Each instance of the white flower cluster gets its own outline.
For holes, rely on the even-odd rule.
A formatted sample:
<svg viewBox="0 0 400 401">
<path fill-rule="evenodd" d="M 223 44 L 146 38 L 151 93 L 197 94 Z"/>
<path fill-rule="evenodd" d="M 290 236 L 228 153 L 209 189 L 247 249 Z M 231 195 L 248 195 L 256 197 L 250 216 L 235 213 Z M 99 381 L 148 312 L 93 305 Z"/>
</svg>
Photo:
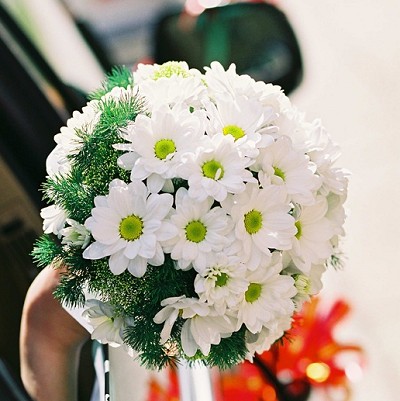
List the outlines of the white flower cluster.
<svg viewBox="0 0 400 401">
<path fill-rule="evenodd" d="M 96 197 L 92 214 L 81 227 L 74 221 L 65 229 L 65 215 L 53 205 L 43 211 L 45 231 L 57 234 L 69 245 L 75 237 L 86 259 L 109 258 L 109 268 L 116 276 L 127 270 L 137 278 L 145 275 L 148 264 L 162 267 L 167 253 L 175 263 L 176 269 L 197 271 L 194 286 L 197 297 L 176 296 L 163 301 L 153 321 L 163 325 L 160 342 L 167 343 L 177 318 L 184 319 L 181 335 L 183 351 L 191 357 L 199 350 L 207 356 L 211 346 L 245 326 L 249 359 L 256 352 L 263 352 L 290 327 L 292 315 L 309 296 L 319 291 L 326 261 L 334 252 L 338 236 L 343 234 L 344 212 L 343 205 L 347 189 L 347 175 L 334 165 L 339 153 L 319 121 L 307 122 L 277 86 L 255 81 L 247 75 L 238 75 L 233 64 L 226 70 L 214 61 L 204 74 L 190 68 L 184 63 L 171 62 L 163 65 L 140 65 L 135 75 L 135 87 L 126 89 L 116 88 L 107 95 L 121 101 L 128 96 L 137 94 L 144 99 L 148 113 L 138 115 L 121 134 L 125 142 L 114 146 L 124 152 L 117 163 L 130 172 L 130 182 L 112 180 L 108 195 Z M 81 114 L 75 115 L 57 138 L 58 145 L 48 160 L 48 175 L 68 171 L 68 154 L 80 148 L 75 128 L 95 126 L 99 116 L 95 102 L 90 102 Z M 94 241 L 87 247 L 86 233 L 90 233 Z"/>
</svg>

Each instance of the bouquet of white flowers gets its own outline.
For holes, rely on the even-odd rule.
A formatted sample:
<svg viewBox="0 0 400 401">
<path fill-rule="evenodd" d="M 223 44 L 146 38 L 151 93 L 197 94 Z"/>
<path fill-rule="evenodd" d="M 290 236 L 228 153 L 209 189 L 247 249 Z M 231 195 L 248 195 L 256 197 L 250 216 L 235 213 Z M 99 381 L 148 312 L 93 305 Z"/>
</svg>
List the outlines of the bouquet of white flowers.
<svg viewBox="0 0 400 401">
<path fill-rule="evenodd" d="M 293 314 L 311 296 L 321 289 L 321 276 L 329 262 L 337 261 L 338 237 L 342 235 L 345 215 L 343 205 L 347 189 L 347 173 L 333 165 L 340 153 L 318 121 L 309 122 L 291 104 L 278 86 L 255 81 L 247 75 L 238 75 L 233 64 L 226 70 L 216 61 L 203 74 L 181 62 L 170 62 L 162 65 L 140 65 L 134 74 L 125 69 L 115 69 L 81 112 L 76 112 L 55 137 L 57 145 L 48 158 L 44 192 L 51 205 L 42 210 L 45 234 L 38 240 L 33 254 L 39 265 L 67 266 L 67 270 L 55 294 L 63 303 L 84 305 L 84 315 L 94 329 L 92 336 L 103 343 L 122 345 L 138 355 L 148 368 L 160 368 L 178 358 L 203 361 L 206 365 L 226 368 L 266 350 L 290 328 Z"/>
</svg>

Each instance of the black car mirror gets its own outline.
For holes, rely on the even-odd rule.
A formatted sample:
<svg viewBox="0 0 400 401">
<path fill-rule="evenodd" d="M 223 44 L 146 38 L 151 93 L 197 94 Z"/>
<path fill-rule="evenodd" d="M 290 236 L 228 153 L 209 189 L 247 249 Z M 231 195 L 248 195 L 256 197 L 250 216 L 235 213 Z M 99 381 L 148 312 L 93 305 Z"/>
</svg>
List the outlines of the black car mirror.
<svg viewBox="0 0 400 401">
<path fill-rule="evenodd" d="M 301 81 L 303 69 L 300 49 L 293 30 L 284 13 L 272 5 L 261 2 L 259 3 L 238 3 L 207 9 L 197 17 L 190 16 L 179 10 L 168 13 L 161 18 L 157 24 L 155 32 L 155 62 L 160 64 L 169 60 L 186 61 L 190 67 L 201 69 L 212 61 L 217 59 L 226 69 L 231 63 L 235 63 L 239 74 L 248 74 L 255 79 L 280 85 L 288 93 L 295 89 Z"/>
</svg>

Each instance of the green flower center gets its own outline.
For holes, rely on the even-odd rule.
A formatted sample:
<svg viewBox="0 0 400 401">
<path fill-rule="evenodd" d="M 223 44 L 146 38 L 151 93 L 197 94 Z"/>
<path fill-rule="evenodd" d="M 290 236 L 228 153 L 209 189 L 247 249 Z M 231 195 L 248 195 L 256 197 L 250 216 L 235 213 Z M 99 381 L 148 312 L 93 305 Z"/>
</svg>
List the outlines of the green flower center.
<svg viewBox="0 0 400 401">
<path fill-rule="evenodd" d="M 252 303 L 259 299 L 260 296 L 262 291 L 262 285 L 258 283 L 250 283 L 249 287 L 248 288 L 245 293 L 245 298 L 246 302 Z"/>
<path fill-rule="evenodd" d="M 205 162 L 202 166 L 202 171 L 204 176 L 211 179 L 218 180 L 224 177 L 224 171 L 223 167 L 221 163 L 215 160 L 211 160 L 207 162 Z"/>
<path fill-rule="evenodd" d="M 278 176 L 279 177 L 284 181 L 285 181 L 285 174 L 283 170 L 282 170 L 278 167 L 275 166 L 273 167 L 274 171 L 274 175 Z"/>
<path fill-rule="evenodd" d="M 206 226 L 200 221 L 198 220 L 194 220 L 187 224 L 185 228 L 186 234 L 186 239 L 192 242 L 198 243 L 204 240 L 207 232 Z"/>
<path fill-rule="evenodd" d="M 223 134 L 225 135 L 229 135 L 233 136 L 235 140 L 237 140 L 241 138 L 245 135 L 245 133 L 243 129 L 235 125 L 228 125 L 223 128 Z"/>
<path fill-rule="evenodd" d="M 122 219 L 119 226 L 119 231 L 121 238 L 122 238 L 128 241 L 133 241 L 137 239 L 142 235 L 143 231 L 143 223 L 142 219 L 135 215 L 131 215 Z"/>
<path fill-rule="evenodd" d="M 297 228 L 297 233 L 295 235 L 296 238 L 299 239 L 301 238 L 302 234 L 302 226 L 300 221 L 296 221 L 295 224 L 296 230 Z"/>
<path fill-rule="evenodd" d="M 156 156 L 161 160 L 163 160 L 167 158 L 167 156 L 175 152 L 176 151 L 176 147 L 174 141 L 170 139 L 162 139 L 158 141 L 157 141 L 154 147 L 154 151 Z"/>
<path fill-rule="evenodd" d="M 263 220 L 262 213 L 256 210 L 252 210 L 244 215 L 244 223 L 246 231 L 250 234 L 256 234 L 262 227 Z"/>
<path fill-rule="evenodd" d="M 174 75 L 176 75 L 181 76 L 185 78 L 189 77 L 189 74 L 187 70 L 183 68 L 179 62 L 170 61 L 163 64 L 154 72 L 153 79 L 156 80 L 163 77 L 169 78 Z"/>
<path fill-rule="evenodd" d="M 222 287 L 226 285 L 229 278 L 229 277 L 226 273 L 222 272 L 217 276 L 217 279 L 215 284 L 219 287 Z"/>
</svg>

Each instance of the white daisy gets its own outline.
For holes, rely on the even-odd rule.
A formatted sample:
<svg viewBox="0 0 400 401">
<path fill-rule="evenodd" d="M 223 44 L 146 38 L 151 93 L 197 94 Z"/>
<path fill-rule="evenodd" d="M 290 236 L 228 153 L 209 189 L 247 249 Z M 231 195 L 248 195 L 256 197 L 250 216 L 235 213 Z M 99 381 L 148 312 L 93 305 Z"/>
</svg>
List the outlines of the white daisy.
<svg viewBox="0 0 400 401">
<path fill-rule="evenodd" d="M 197 109 L 201 107 L 206 100 L 206 90 L 202 82 L 199 78 L 195 77 L 184 78 L 176 76 L 169 78 L 161 78 L 155 81 L 153 80 L 149 80 L 145 81 L 139 85 L 139 94 L 145 98 L 147 107 L 151 111 L 163 104 L 167 104 L 171 107 L 176 104 L 181 103 L 185 105 L 188 109 L 193 108 Z"/>
<path fill-rule="evenodd" d="M 326 198 L 328 205 L 328 209 L 325 217 L 330 221 L 334 229 L 336 235 L 342 236 L 345 234 L 343 226 L 345 222 L 346 216 L 346 212 L 344 207 L 344 203 L 346 199 L 347 194 L 343 195 L 339 195 L 338 194 L 330 192 Z"/>
<path fill-rule="evenodd" d="M 197 149 L 196 153 L 188 154 L 184 157 L 184 162 L 180 168 L 180 172 L 182 177 L 188 180 L 189 188 L 188 192 L 189 196 L 198 201 L 203 201 L 209 196 L 220 202 L 224 200 L 228 193 L 242 193 L 245 189 L 245 182 L 257 182 L 250 171 L 246 169 L 250 162 L 248 158 L 239 156 L 238 151 L 235 145 L 233 137 L 226 137 L 222 135 L 217 135 L 209 139 L 205 148 L 201 147 Z"/>
<path fill-rule="evenodd" d="M 135 74 L 135 81 L 139 87 L 139 94 L 147 100 L 147 105 L 150 111 L 151 111 L 163 104 L 172 106 L 178 103 L 183 103 L 187 107 L 200 108 L 207 99 L 207 92 L 203 82 L 202 77 L 199 71 L 194 69 L 189 70 L 188 65 L 184 62 L 168 62 L 161 65 L 148 66 L 142 65 L 138 65 L 138 70 Z"/>
<path fill-rule="evenodd" d="M 48 234 L 52 233 L 56 235 L 60 235 L 60 231 L 64 228 L 67 217 L 67 212 L 61 207 L 57 205 L 51 205 L 41 209 L 40 215 L 43 220 L 43 231 Z"/>
<path fill-rule="evenodd" d="M 295 226 L 298 231 L 292 239 L 293 244 L 291 249 L 288 252 L 297 268 L 302 272 L 307 275 L 310 271 L 312 264 L 320 264 L 332 254 L 333 250 L 332 245 L 330 241 L 335 234 L 335 229 L 333 224 L 325 217 L 328 210 L 328 204 L 326 199 L 322 196 L 318 196 L 315 204 L 310 206 L 304 206 L 296 218 Z"/>
<path fill-rule="evenodd" d="M 138 84 L 145 80 L 149 79 L 153 79 L 155 69 L 160 66 L 157 64 L 148 64 L 140 63 L 136 66 L 136 70 L 133 73 L 134 81 L 137 85 Z"/>
<path fill-rule="evenodd" d="M 258 158 L 261 169 L 258 174 L 259 179 L 262 186 L 266 187 L 270 185 L 275 185 L 279 186 L 288 194 L 290 201 L 297 203 L 309 205 L 315 202 L 315 193 L 320 185 L 320 181 L 318 176 L 314 174 L 316 169 L 315 165 L 309 161 L 308 157 L 300 152 L 295 151 L 292 146 L 291 141 L 288 137 L 282 137 L 277 139 L 274 143 L 262 150 Z"/>
<path fill-rule="evenodd" d="M 290 100 L 284 93 L 280 86 L 269 83 L 264 83 L 263 81 L 263 85 L 254 86 L 255 90 L 255 94 L 253 96 L 259 100 L 263 105 L 265 107 L 270 107 L 275 111 L 277 118 L 283 112 L 288 109 L 292 107 Z M 273 123 L 275 124 L 276 119 Z"/>
<path fill-rule="evenodd" d="M 171 110 L 165 105 L 154 111 L 150 117 L 143 115 L 137 116 L 136 121 L 127 128 L 125 139 L 130 142 L 134 153 L 121 156 L 119 160 L 119 165 L 127 169 L 132 168 L 131 175 L 131 180 L 142 180 L 147 179 L 147 185 L 150 191 L 156 193 L 160 191 L 166 183 L 171 178 L 180 176 L 180 167 L 182 163 L 182 154 L 195 150 L 195 147 L 200 145 L 203 137 L 203 124 L 200 113 L 192 113 L 187 109 L 177 105 Z"/>
<path fill-rule="evenodd" d="M 208 66 L 204 67 L 205 71 L 205 78 L 210 96 L 215 99 L 228 95 L 233 98 L 239 95 L 246 96 L 250 96 L 256 92 L 261 90 L 264 85 L 264 82 L 257 82 L 248 75 L 237 75 L 235 64 L 231 64 L 227 70 L 218 62 L 214 61 Z"/>
<path fill-rule="evenodd" d="M 297 268 L 287 251 L 283 253 L 283 265 L 284 267 L 283 274 L 287 274 L 293 277 L 297 291 L 296 295 L 293 299 L 297 311 L 301 310 L 303 303 L 309 301 L 313 295 L 318 294 L 322 288 L 322 276 L 328 267 L 323 263 L 316 265 L 312 265 L 308 274 L 304 274 L 301 270 Z"/>
<path fill-rule="evenodd" d="M 310 299 L 311 291 L 311 282 L 309 277 L 303 274 L 299 273 L 300 274 L 293 274 L 292 277 L 294 279 L 297 292 L 294 298 L 293 296 L 293 301 L 295 305 L 295 310 L 300 311 L 304 302 L 308 301 Z"/>
<path fill-rule="evenodd" d="M 199 75 L 199 70 L 190 69 L 187 63 L 183 61 L 170 61 L 162 64 L 147 64 L 139 63 L 134 74 L 134 80 L 137 85 L 147 80 L 156 80 L 162 78 L 169 78 L 173 76 L 178 76 L 186 78 L 192 75 Z"/>
<path fill-rule="evenodd" d="M 253 334 L 249 331 L 246 331 L 246 344 L 248 351 L 246 359 L 252 362 L 255 353 L 261 354 L 266 351 L 268 351 L 273 344 L 284 335 L 285 332 L 291 328 L 292 324 L 292 319 L 291 315 L 285 315 L 276 319 L 268 325 L 270 327 L 262 327 L 262 330 L 258 333 Z"/>
<path fill-rule="evenodd" d="M 98 101 L 93 100 L 83 107 L 82 112 L 74 111 L 72 117 L 67 121 L 66 126 L 62 127 L 59 133 L 54 136 L 54 139 L 57 145 L 49 155 L 46 161 L 46 166 L 47 174 L 51 177 L 59 174 L 64 175 L 70 171 L 71 165 L 70 161 L 67 156 L 78 153 L 83 144 L 82 139 L 78 136 L 77 131 L 82 131 L 86 134 L 91 134 L 100 118 L 100 113 L 98 109 Z"/>
<path fill-rule="evenodd" d="M 207 83 L 209 93 L 212 98 L 217 98 L 226 97 L 227 93 L 231 97 L 244 96 L 249 99 L 253 99 L 260 103 L 265 107 L 273 108 L 274 114 L 274 119 L 283 110 L 290 108 L 290 101 L 279 86 L 271 84 L 267 84 L 262 81 L 256 81 L 248 75 L 243 74 L 239 76 L 236 72 L 236 68 L 235 64 L 231 64 L 227 70 L 225 71 L 222 65 L 218 62 L 212 62 L 210 67 L 205 67 L 205 79 Z"/>
<path fill-rule="evenodd" d="M 172 328 L 179 316 L 186 319 L 196 315 L 205 316 L 209 314 L 209 307 L 204 303 L 195 298 L 187 298 L 184 296 L 179 297 L 173 297 L 165 299 L 161 302 L 162 309 L 155 315 L 153 319 L 155 323 L 159 324 L 164 323 L 164 325 L 160 337 L 160 343 L 164 344 L 170 339 Z"/>
<path fill-rule="evenodd" d="M 237 305 L 240 295 L 246 290 L 248 283 L 245 278 L 246 268 L 240 261 L 238 257 L 234 255 L 228 255 L 224 253 L 218 254 L 214 264 L 206 269 L 200 274 L 196 276 L 194 284 L 195 290 L 199 296 L 200 300 L 214 306 L 219 315 L 224 315 L 227 308 L 231 308 Z"/>
<path fill-rule="evenodd" d="M 308 276 L 310 283 L 310 295 L 314 295 L 318 294 L 321 290 L 323 286 L 322 279 L 323 275 L 327 269 L 327 268 L 326 264 L 322 263 L 317 265 L 312 265 L 309 273 Z"/>
<path fill-rule="evenodd" d="M 103 344 L 107 344 L 113 347 L 117 347 L 124 344 L 123 337 L 123 333 L 127 326 L 127 321 L 121 316 L 115 316 L 115 309 L 111 304 L 100 301 L 96 299 L 88 299 L 85 304 L 85 310 L 82 315 L 93 328 L 94 329 L 91 335 L 91 338 L 98 341 Z"/>
<path fill-rule="evenodd" d="M 310 144 L 307 153 L 312 161 L 317 167 L 317 174 L 321 177 L 322 185 L 319 192 L 326 196 L 331 192 L 332 192 L 338 195 L 346 195 L 349 174 L 346 170 L 334 166 L 334 163 L 337 161 L 341 154 L 339 146 L 332 141 L 326 130 L 322 125 L 320 120 L 316 120 L 309 125 Z"/>
<path fill-rule="evenodd" d="M 85 226 L 72 219 L 67 219 L 66 221 L 69 226 L 61 230 L 60 233 L 62 237 L 62 244 L 75 247 L 79 247 L 83 249 L 86 248 L 89 243 L 91 238 L 90 233 Z"/>
<path fill-rule="evenodd" d="M 250 100 L 243 96 L 238 96 L 235 98 L 226 97 L 216 100 L 216 104 L 210 103 L 206 105 L 206 109 L 209 120 L 207 131 L 208 135 L 212 136 L 218 134 L 228 135 L 233 137 L 236 145 L 242 154 L 253 158 L 258 155 L 258 148 L 266 146 L 272 142 L 272 138 L 269 134 L 268 124 L 272 121 L 273 115 L 272 109 L 263 107 L 260 103 L 254 100 Z"/>
<path fill-rule="evenodd" d="M 292 276 L 297 275 L 304 275 L 306 278 L 307 276 L 309 295 L 317 295 L 322 288 L 322 283 L 321 279 L 323 274 L 327 269 L 325 262 L 317 265 L 311 265 L 310 271 L 307 275 L 302 272 L 294 263 L 290 256 L 289 251 L 285 251 L 282 253 L 283 267 L 283 273 L 288 274 Z"/>
<path fill-rule="evenodd" d="M 270 249 L 276 249 L 281 250 L 290 249 L 292 245 L 292 239 L 296 233 L 296 229 L 294 225 L 294 219 L 289 213 L 291 208 L 289 204 L 286 200 L 286 195 L 275 186 L 259 189 L 257 185 L 247 183 L 245 192 L 231 197 L 221 205 L 231 215 L 235 226 L 235 234 L 236 238 L 242 245 L 241 259 L 248 269 L 253 270 L 257 268 L 264 259 L 269 259 L 271 253 Z"/>
<path fill-rule="evenodd" d="M 127 184 L 119 180 L 113 180 L 110 185 L 109 195 L 105 196 L 99 196 L 95 198 L 95 206 L 92 210 L 92 216 L 87 219 L 85 223 L 86 228 L 90 230 L 95 241 L 83 252 L 83 257 L 87 259 L 100 259 L 109 255 L 109 268 L 115 274 L 120 274 L 127 269 L 136 277 L 142 277 L 146 271 L 147 263 L 156 266 L 162 265 L 164 261 L 164 254 L 159 242 L 173 237 L 175 228 L 164 219 L 171 210 L 173 199 L 172 194 L 149 194 L 145 184 L 137 181 Z"/>
<path fill-rule="evenodd" d="M 172 328 L 178 317 L 186 320 L 182 327 L 181 334 L 181 341 L 183 350 L 187 356 L 193 357 L 199 348 L 203 355 L 208 355 L 212 344 L 219 344 L 222 338 L 231 335 L 234 329 L 234 321 L 230 318 L 226 316 L 218 316 L 211 307 L 195 298 L 187 298 L 183 296 L 181 297 L 167 298 L 161 302 L 162 309 L 154 316 L 154 322 L 160 324 L 164 322 L 164 326 L 161 332 L 161 344 L 165 344 L 170 337 Z"/>
<path fill-rule="evenodd" d="M 267 327 L 277 319 L 283 316 L 291 316 L 294 310 L 294 305 L 291 299 L 297 293 L 292 277 L 279 274 L 282 270 L 282 262 L 280 252 L 273 252 L 270 263 L 261 263 L 253 272 L 248 272 L 246 278 L 249 283 L 247 289 L 243 294 L 241 302 L 238 307 L 237 324 L 237 331 L 244 324 L 249 331 L 254 334 L 260 332 L 264 326 Z"/>
<path fill-rule="evenodd" d="M 194 356 L 198 349 L 206 356 L 210 353 L 211 345 L 218 345 L 222 339 L 231 336 L 235 328 L 235 320 L 231 317 L 227 315 L 210 315 L 204 316 L 196 315 L 191 318 L 186 320 L 182 327 L 181 336 L 182 347 L 186 355 L 190 357 Z"/>
<path fill-rule="evenodd" d="M 340 155 L 340 149 L 332 140 L 319 119 L 316 119 L 310 122 L 305 119 L 304 113 L 299 112 L 296 108 L 292 107 L 282 113 L 277 123 L 280 127 L 280 133 L 288 136 L 291 138 L 293 146 L 296 151 L 305 153 L 310 157 L 310 161 L 316 165 L 316 173 L 320 176 L 321 184 L 320 193 L 326 196 L 329 192 L 333 192 L 339 195 L 344 195 L 346 192 L 349 173 L 343 169 L 334 167 L 334 164 Z"/>
<path fill-rule="evenodd" d="M 232 223 L 230 218 L 220 206 L 212 208 L 213 198 L 208 198 L 201 202 L 197 202 L 190 198 L 185 188 L 179 188 L 175 196 L 176 212 L 170 218 L 170 222 L 174 225 L 177 235 L 163 243 L 163 247 L 166 252 L 171 254 L 171 258 L 177 261 L 178 268 L 185 270 L 190 268 L 192 263 L 197 272 L 201 272 L 208 266 L 212 264 L 217 254 L 227 247 L 230 241 L 228 235 L 232 230 Z"/>
</svg>

